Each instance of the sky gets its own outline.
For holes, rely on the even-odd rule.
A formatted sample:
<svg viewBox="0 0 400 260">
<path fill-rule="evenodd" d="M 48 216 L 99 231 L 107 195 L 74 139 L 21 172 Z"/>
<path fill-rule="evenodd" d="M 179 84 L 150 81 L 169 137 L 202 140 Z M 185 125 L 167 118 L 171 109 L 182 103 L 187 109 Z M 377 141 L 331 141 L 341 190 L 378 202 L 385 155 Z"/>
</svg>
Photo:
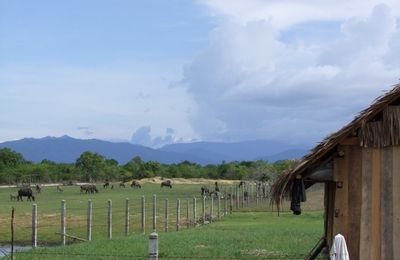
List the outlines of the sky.
<svg viewBox="0 0 400 260">
<path fill-rule="evenodd" d="M 371 0 L 192 0 L 70 0 L 66 1 L 36 0 L 0 1 L 0 142 L 30 137 L 59 136 L 65 135 L 85 139 L 94 138 L 113 141 L 126 141 L 153 147 L 179 142 L 207 141 L 230 142 L 260 139 L 283 141 L 291 144 L 312 146 L 353 119 L 359 111 L 369 106 L 373 100 L 400 82 L 400 0 L 379 1 Z"/>
</svg>

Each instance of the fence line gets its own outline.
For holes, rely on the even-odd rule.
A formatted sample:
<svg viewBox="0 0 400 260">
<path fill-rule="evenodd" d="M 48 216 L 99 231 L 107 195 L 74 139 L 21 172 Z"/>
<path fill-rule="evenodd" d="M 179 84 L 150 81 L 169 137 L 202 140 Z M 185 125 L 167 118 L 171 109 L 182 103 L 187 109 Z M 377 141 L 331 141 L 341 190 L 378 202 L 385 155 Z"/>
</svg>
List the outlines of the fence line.
<svg viewBox="0 0 400 260">
<path fill-rule="evenodd" d="M 112 239 L 113 235 L 113 229 L 127 236 L 132 232 L 137 232 L 138 228 L 142 234 L 146 234 L 146 228 L 152 228 L 151 231 L 162 230 L 169 232 L 169 225 L 175 225 L 175 230 L 180 231 L 185 223 L 187 228 L 201 224 L 206 224 L 222 218 L 233 211 L 235 203 L 238 209 L 255 205 L 259 205 L 264 196 L 260 186 L 243 185 L 242 187 L 235 186 L 224 188 L 225 192 L 210 197 L 204 196 L 200 197 L 201 201 L 201 216 L 198 216 L 197 207 L 197 199 L 194 195 L 192 199 L 186 198 L 186 203 L 183 201 L 183 212 L 181 212 L 181 204 L 180 199 L 177 199 L 176 205 L 170 205 L 167 197 L 163 206 L 162 203 L 157 211 L 157 196 L 153 194 L 153 200 L 148 202 L 148 204 L 152 203 L 152 207 L 146 207 L 145 195 L 140 197 L 139 203 L 132 203 L 127 197 L 124 203 L 116 203 L 125 206 L 113 208 L 113 203 L 110 199 L 102 207 L 98 204 L 93 205 L 91 200 L 87 200 L 87 208 L 69 207 L 67 213 L 67 201 L 61 200 L 60 217 L 60 233 L 61 245 L 65 245 L 67 238 L 77 236 L 89 241 L 93 240 L 93 229 L 95 229 L 97 234 L 105 235 L 108 239 Z M 32 247 L 37 247 L 38 239 L 38 229 L 45 228 L 57 228 L 57 225 L 45 224 L 38 225 L 38 210 L 36 204 L 32 204 L 32 219 L 31 226 L 24 225 L 21 220 L 18 229 L 32 229 L 31 237 Z M 97 215 L 104 216 L 105 222 L 99 222 L 93 223 L 93 214 L 98 219 Z M 152 217 L 152 221 L 146 227 L 146 215 L 148 214 Z M 157 222 L 157 217 L 165 219 Z M 79 211 L 80 214 L 76 215 L 75 211 Z M 59 216 L 56 212 L 55 217 Z"/>
</svg>

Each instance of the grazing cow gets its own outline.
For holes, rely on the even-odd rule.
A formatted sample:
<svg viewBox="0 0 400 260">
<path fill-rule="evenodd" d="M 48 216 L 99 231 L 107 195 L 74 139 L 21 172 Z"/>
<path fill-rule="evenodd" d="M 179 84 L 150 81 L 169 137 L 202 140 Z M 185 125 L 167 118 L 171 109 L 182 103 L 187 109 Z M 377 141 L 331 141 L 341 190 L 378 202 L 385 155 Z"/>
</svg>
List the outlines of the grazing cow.
<svg viewBox="0 0 400 260">
<path fill-rule="evenodd" d="M 63 192 L 63 188 L 59 185 L 57 185 L 56 189 L 57 187 L 57 192 Z"/>
<path fill-rule="evenodd" d="M 215 191 L 211 191 L 210 193 L 209 191 L 209 196 L 211 197 L 218 198 L 218 197 L 220 193 Z"/>
<path fill-rule="evenodd" d="M 248 191 L 244 191 L 244 200 L 246 200 L 247 202 L 248 198 L 248 194 L 249 196 Z"/>
<path fill-rule="evenodd" d="M 131 187 L 136 188 L 141 188 L 141 186 L 139 182 L 140 181 L 134 180 L 133 180 L 131 184 Z"/>
<path fill-rule="evenodd" d="M 81 185 L 80 187 L 80 191 L 81 193 L 85 192 L 85 194 L 90 193 L 92 194 L 96 192 L 97 194 L 98 192 L 98 190 L 94 184 L 84 184 L 86 185 Z"/>
<path fill-rule="evenodd" d="M 34 197 L 33 192 L 31 188 L 29 187 L 25 187 L 18 190 L 18 192 L 17 201 L 23 201 L 22 197 L 27 197 L 27 201 L 28 199 L 30 202 L 31 198 L 34 202 L 35 200 L 35 195 Z"/>
<path fill-rule="evenodd" d="M 103 188 L 106 188 L 111 184 L 107 181 L 106 181 L 103 186 Z"/>
<path fill-rule="evenodd" d="M 172 188 L 172 181 L 171 180 L 168 180 L 161 182 L 161 188 L 165 187 L 164 186 Z"/>
<path fill-rule="evenodd" d="M 119 185 L 119 187 L 121 187 L 125 188 L 126 187 L 124 182 L 121 182 Z"/>
<path fill-rule="evenodd" d="M 215 182 L 215 190 L 216 192 L 220 192 L 219 185 L 218 187 L 218 182 Z"/>
<path fill-rule="evenodd" d="M 18 195 L 12 194 L 10 194 L 10 201 L 17 200 Z"/>
<path fill-rule="evenodd" d="M 203 186 L 201 188 L 201 195 L 203 196 L 208 195 L 210 191 L 209 190 L 207 187 Z"/>
<path fill-rule="evenodd" d="M 114 189 L 114 185 L 111 185 L 111 189 Z"/>
<path fill-rule="evenodd" d="M 35 188 L 37 193 L 40 193 L 41 191 L 41 187 L 37 184 L 36 183 Z"/>
<path fill-rule="evenodd" d="M 239 189 L 240 188 L 245 185 L 245 182 L 244 181 L 240 181 L 239 185 Z"/>
</svg>

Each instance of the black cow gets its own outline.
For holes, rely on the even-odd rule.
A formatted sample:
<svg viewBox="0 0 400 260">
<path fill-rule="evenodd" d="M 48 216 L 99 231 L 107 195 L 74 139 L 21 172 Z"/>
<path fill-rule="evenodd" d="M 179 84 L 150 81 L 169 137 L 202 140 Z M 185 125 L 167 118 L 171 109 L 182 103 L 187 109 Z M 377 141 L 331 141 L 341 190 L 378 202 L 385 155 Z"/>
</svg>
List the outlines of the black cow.
<svg viewBox="0 0 400 260">
<path fill-rule="evenodd" d="M 27 201 L 28 199 L 30 202 L 31 198 L 34 202 L 35 200 L 35 195 L 34 197 L 33 192 L 31 188 L 29 187 L 26 187 L 22 188 L 18 190 L 17 201 L 23 201 L 22 196 L 27 197 Z"/>
<path fill-rule="evenodd" d="M 201 195 L 203 196 L 208 195 L 210 191 L 209 190 L 207 187 L 203 186 L 201 188 Z"/>
<path fill-rule="evenodd" d="M 103 186 L 103 188 L 107 188 L 110 184 L 109 181 L 106 181 Z"/>
<path fill-rule="evenodd" d="M 164 186 L 172 188 L 172 184 L 171 180 L 168 180 L 161 182 L 161 188 L 165 187 Z"/>
<path fill-rule="evenodd" d="M 89 193 L 93 193 L 92 194 L 96 192 L 97 194 L 98 192 L 98 188 L 97 190 L 96 185 L 92 184 L 84 184 L 86 185 L 81 185 L 80 187 L 80 191 L 81 193 L 85 192 L 85 194 Z"/>
<path fill-rule="evenodd" d="M 141 188 L 141 186 L 139 182 L 140 181 L 134 180 L 133 180 L 131 184 L 131 187 L 134 188 Z"/>
</svg>

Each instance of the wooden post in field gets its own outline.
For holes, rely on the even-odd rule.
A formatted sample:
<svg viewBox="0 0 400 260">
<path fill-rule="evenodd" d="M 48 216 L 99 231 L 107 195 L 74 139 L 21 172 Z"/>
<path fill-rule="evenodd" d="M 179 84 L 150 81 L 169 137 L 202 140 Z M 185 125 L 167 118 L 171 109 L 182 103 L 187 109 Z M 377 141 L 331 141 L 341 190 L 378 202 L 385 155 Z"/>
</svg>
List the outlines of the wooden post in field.
<svg viewBox="0 0 400 260">
<path fill-rule="evenodd" d="M 186 216 L 187 228 L 191 227 L 190 226 L 189 210 L 189 205 L 190 207 L 189 200 L 188 198 L 187 201 L 187 205 Z"/>
<path fill-rule="evenodd" d="M 214 200 L 213 196 L 211 196 L 210 205 L 210 224 L 212 222 L 213 218 L 213 208 Z"/>
<path fill-rule="evenodd" d="M 143 195 L 141 198 L 141 231 L 144 235 L 145 233 L 145 198 Z"/>
<path fill-rule="evenodd" d="M 61 236 L 61 245 L 63 245 L 63 247 L 66 243 L 66 235 L 65 237 L 66 231 L 66 204 L 65 200 L 62 200 L 61 203 Z"/>
<path fill-rule="evenodd" d="M 177 199 L 176 210 L 176 231 L 179 231 L 180 227 L 180 201 L 181 200 Z"/>
<path fill-rule="evenodd" d="M 221 209 L 220 204 L 220 196 L 218 193 L 217 198 L 217 218 L 220 219 L 221 215 L 221 214 L 220 207 Z"/>
<path fill-rule="evenodd" d="M 256 198 L 256 205 L 260 204 L 259 203 L 259 187 L 258 189 L 259 186 L 257 182 L 256 187 L 256 196 L 255 194 Z"/>
<path fill-rule="evenodd" d="M 240 208 L 239 207 L 239 189 L 240 188 L 236 187 L 236 193 L 235 191 L 236 195 L 236 209 Z"/>
<path fill-rule="evenodd" d="M 224 198 L 224 216 L 227 215 L 227 193 L 225 193 Z"/>
<path fill-rule="evenodd" d="M 87 240 L 90 241 L 92 240 L 92 201 L 90 200 L 88 200 L 87 211 Z"/>
<path fill-rule="evenodd" d="M 164 224 L 164 231 L 167 232 L 168 232 L 168 198 L 165 199 L 164 211 L 165 215 L 164 216 L 165 221 Z"/>
<path fill-rule="evenodd" d="M 231 193 L 230 198 L 230 203 L 229 208 L 230 214 L 232 214 L 233 208 L 233 193 Z"/>
<path fill-rule="evenodd" d="M 36 248 L 37 246 L 37 204 L 33 204 L 32 207 L 32 248 Z"/>
<path fill-rule="evenodd" d="M 196 203 L 196 199 L 197 198 L 193 197 L 193 222 L 195 227 L 197 223 L 197 212 Z"/>
<path fill-rule="evenodd" d="M 12 207 L 11 216 L 11 250 L 10 254 L 11 260 L 15 259 L 14 258 L 14 223 L 15 225 L 14 221 L 15 211 L 14 207 Z"/>
<path fill-rule="evenodd" d="M 112 239 L 112 201 L 110 200 L 108 200 L 108 239 Z"/>
<path fill-rule="evenodd" d="M 152 222 L 153 226 L 153 232 L 156 232 L 156 196 L 154 193 L 153 198 L 153 214 L 152 219 L 153 217 L 152 221 L 153 220 Z"/>
<path fill-rule="evenodd" d="M 205 223 L 205 196 L 203 196 L 202 199 L 202 221 L 204 225 Z"/>
<path fill-rule="evenodd" d="M 129 200 L 130 199 L 126 198 L 125 205 L 125 236 L 128 236 L 129 235 L 130 217 L 130 209 Z"/>
<path fill-rule="evenodd" d="M 242 187 L 241 191 L 242 195 L 241 193 L 242 196 L 241 201 L 241 208 L 245 207 L 244 206 L 244 194 L 245 190 L 244 192 L 244 187 Z"/>
</svg>

